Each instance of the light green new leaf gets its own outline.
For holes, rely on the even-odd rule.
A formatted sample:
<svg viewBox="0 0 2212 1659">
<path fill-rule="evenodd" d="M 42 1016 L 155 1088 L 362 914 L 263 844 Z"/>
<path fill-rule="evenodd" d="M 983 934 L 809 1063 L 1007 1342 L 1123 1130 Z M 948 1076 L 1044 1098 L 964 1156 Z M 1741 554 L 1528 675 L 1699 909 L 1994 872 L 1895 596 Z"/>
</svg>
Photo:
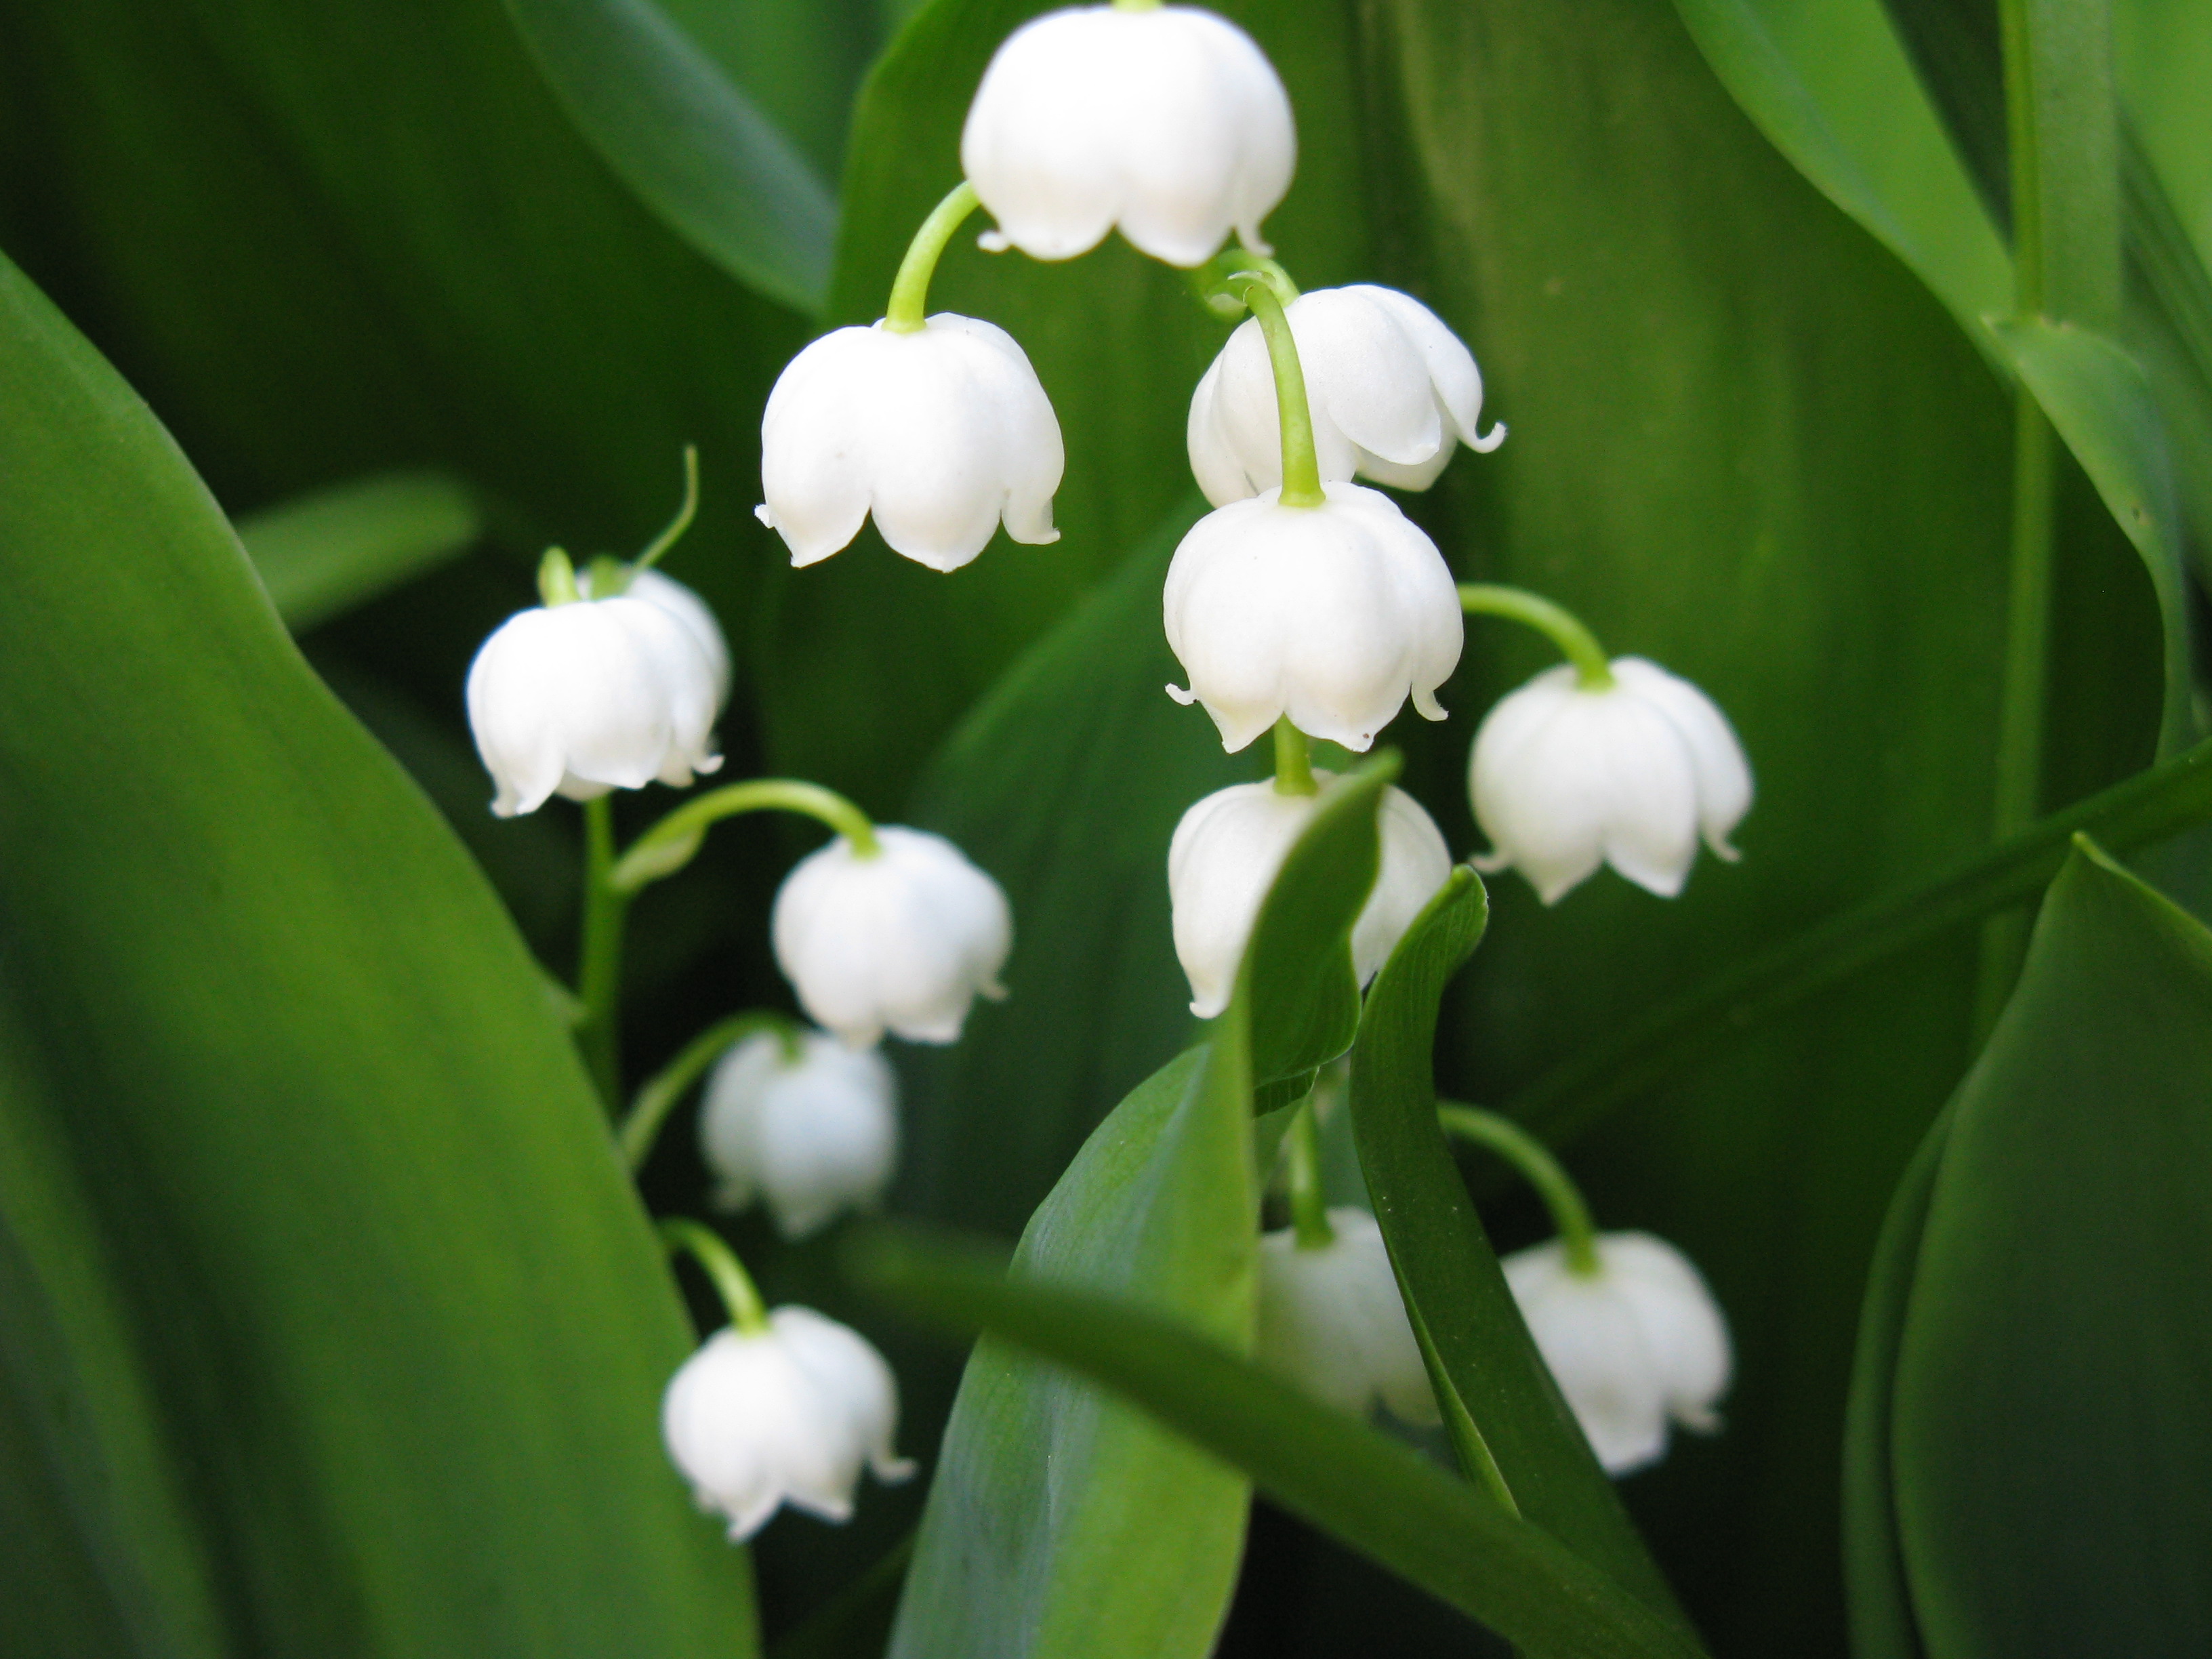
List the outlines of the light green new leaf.
<svg viewBox="0 0 2212 1659">
<path fill-rule="evenodd" d="M 467 550 L 483 532 L 482 507 L 468 485 L 443 473 L 420 471 L 364 478 L 287 501 L 239 520 L 235 530 L 278 613 L 295 635 L 425 573 Z"/>
<path fill-rule="evenodd" d="M 827 290 L 836 216 L 836 204 L 805 156 L 717 64 L 650 0 L 507 0 L 508 11 L 549 83 L 600 156 L 665 223 L 739 281 L 805 313 L 819 311 Z"/>
<path fill-rule="evenodd" d="M 2044 1654 L 2195 1655 L 2212 1645 L 2212 934 L 2084 842 L 2050 890 L 2014 997 L 1954 1101 L 1927 1210 L 1891 1387 L 1895 1515 L 1916 1618 L 1929 1657 Z"/>
<path fill-rule="evenodd" d="M 658 1394 L 694 1340 L 544 986 L 486 884 L 415 789 L 306 670 L 216 505 L 149 412 L 19 273 L 0 265 L 0 538 L 13 602 L 0 617 L 0 962 L 5 1279 L 0 1335 L 13 1402 L 120 1627 L 155 1652 L 256 1652 L 334 1659 L 404 1653 L 742 1655 L 753 1647 L 744 1562 L 690 1508 L 656 1440 Z M 82 1630 L 45 1632 L 29 1651 L 70 1652 Z M 0 1551 L 0 1581 L 39 1559 Z"/>
</svg>

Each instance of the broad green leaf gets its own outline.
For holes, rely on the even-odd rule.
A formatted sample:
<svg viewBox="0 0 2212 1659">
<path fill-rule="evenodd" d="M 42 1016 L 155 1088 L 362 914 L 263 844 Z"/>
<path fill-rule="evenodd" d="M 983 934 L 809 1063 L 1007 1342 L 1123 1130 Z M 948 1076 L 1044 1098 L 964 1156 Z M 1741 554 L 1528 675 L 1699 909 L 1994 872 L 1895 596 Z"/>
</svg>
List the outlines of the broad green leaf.
<svg viewBox="0 0 2212 1659">
<path fill-rule="evenodd" d="M 1700 1647 L 1540 1528 L 1514 1517 L 1486 1495 L 1348 1416 L 1321 1406 L 1219 1342 L 1120 1297 L 1007 1279 L 962 1251 L 918 1241 L 884 1229 L 848 1248 L 849 1269 L 865 1285 L 906 1311 L 957 1331 L 980 1328 L 1104 1382 L 1239 1470 L 1278 1501 L 1498 1632 L 1534 1659 L 1650 1659 L 1699 1654 Z M 1097 1637 L 1110 1643 L 1115 1624 L 1106 1613 Z"/>
<path fill-rule="evenodd" d="M 1953 1106 L 1914 1269 L 1893 1385 L 1892 1452 L 1897 1518 L 1915 1615 L 1930 1659 L 1980 1654 L 2198 1654 L 2212 1644 L 2212 1571 L 2201 1544 L 2212 1528 L 2212 1228 L 2204 1198 L 2212 1152 L 2212 935 L 2084 842 L 2050 890 L 2015 994 Z"/>
<path fill-rule="evenodd" d="M 658 1393 L 694 1340 L 543 983 L 487 886 L 416 792 L 304 668 L 214 502 L 149 411 L 17 272 L 0 267 L 0 534 L 15 603 L 0 623 L 0 908 L 9 1026 L 26 1050 L 7 1066 L 9 1121 L 8 1252 L 46 1293 L 0 1305 L 11 1383 L 74 1523 L 131 1626 L 173 1631 L 181 1646 L 219 1616 L 223 1637 L 270 1654 L 745 1653 L 752 1644 L 744 1563 L 690 1506 L 656 1440 Z M 98 1367 L 97 1385 L 52 1388 L 71 1364 Z"/>
<path fill-rule="evenodd" d="M 739 281 L 803 312 L 817 311 L 826 294 L 836 216 L 836 203 L 806 158 L 707 53 L 652 0 L 507 0 L 509 12 L 544 76 L 580 130 L 606 162 L 665 223 Z"/>
<path fill-rule="evenodd" d="M 1678 1626 L 1683 1619 L 1664 1577 L 1650 1558 L 1529 1336 L 1438 1126 L 1431 1064 L 1439 1006 L 1448 983 L 1480 943 L 1490 912 L 1482 883 L 1473 870 L 1462 866 L 1395 950 L 1370 993 L 1351 1066 L 1350 1106 L 1362 1170 L 1408 1306 L 1417 1322 L 1448 1424 L 1464 1413 L 1480 1442 L 1462 1432 L 1462 1461 L 1469 1480 L 1483 1480 L 1489 1462 L 1522 1516 L 1556 1537 Z"/>
<path fill-rule="evenodd" d="M 467 550 L 483 532 L 483 510 L 468 486 L 442 473 L 416 472 L 385 475 L 339 485 L 260 511 L 238 521 L 236 532 L 279 614 L 295 635 L 404 583 Z"/>
</svg>

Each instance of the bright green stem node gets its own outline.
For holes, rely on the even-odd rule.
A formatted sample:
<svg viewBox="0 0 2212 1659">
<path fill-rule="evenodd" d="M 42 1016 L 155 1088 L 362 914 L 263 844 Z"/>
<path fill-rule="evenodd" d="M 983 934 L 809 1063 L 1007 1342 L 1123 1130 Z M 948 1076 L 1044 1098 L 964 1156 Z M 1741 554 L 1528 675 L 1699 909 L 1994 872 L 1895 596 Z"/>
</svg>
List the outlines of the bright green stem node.
<svg viewBox="0 0 2212 1659">
<path fill-rule="evenodd" d="M 542 604 L 549 607 L 579 602 L 582 597 L 569 556 L 559 546 L 547 549 L 538 568 L 537 582 Z"/>
<path fill-rule="evenodd" d="M 1279 718 L 1273 729 L 1275 761 L 1275 791 L 1283 795 L 1310 797 L 1318 793 L 1318 784 L 1310 767 L 1309 743 L 1306 736 L 1285 716 Z"/>
<path fill-rule="evenodd" d="M 640 555 L 629 568 L 632 575 L 653 567 L 686 532 L 695 519 L 699 501 L 699 476 L 697 448 L 688 443 L 682 451 L 684 482 L 683 500 L 674 518 Z"/>
<path fill-rule="evenodd" d="M 1516 1169 L 1537 1190 L 1562 1238 L 1570 1270 L 1580 1275 L 1591 1277 L 1600 1271 L 1594 1222 L 1578 1189 L 1549 1149 L 1510 1120 L 1494 1113 L 1456 1103 L 1441 1103 L 1438 1108 L 1439 1122 L 1447 1133 L 1495 1153 Z"/>
<path fill-rule="evenodd" d="M 1546 598 L 1517 587 L 1495 584 L 1461 584 L 1458 592 L 1464 612 L 1495 616 L 1516 621 L 1546 635 L 1576 667 L 1580 689 L 1595 691 L 1609 689 L 1614 682 L 1608 659 L 1594 634 L 1573 614 Z"/>
<path fill-rule="evenodd" d="M 618 1014 L 623 934 L 629 894 L 613 884 L 614 835 L 611 798 L 603 795 L 585 802 L 586 855 L 577 998 L 582 1011 L 575 1029 L 578 1044 L 604 1103 L 611 1113 L 619 1099 L 620 1076 Z"/>
<path fill-rule="evenodd" d="M 1125 11 L 1139 12 L 1158 9 L 1163 0 L 1112 0 L 1114 9 Z"/>
<path fill-rule="evenodd" d="M 921 331 L 926 325 L 927 290 L 938 261 L 956 228 L 980 204 L 973 185 L 964 179 L 935 207 L 915 234 L 899 266 L 887 306 L 884 325 L 891 332 L 908 333 Z"/>
<path fill-rule="evenodd" d="M 634 1173 L 642 1168 L 670 1112 L 697 1079 L 727 1051 L 758 1032 L 773 1031 L 781 1039 L 786 1060 L 796 1060 L 800 1055 L 801 1030 L 793 1018 L 776 1011 L 755 1010 L 725 1018 L 693 1039 L 676 1057 L 638 1091 L 617 1136 L 629 1166 Z"/>
<path fill-rule="evenodd" d="M 881 849 L 872 821 L 850 800 L 819 786 L 795 780 L 763 779 L 723 787 L 677 808 L 635 841 L 612 869 L 611 882 L 617 891 L 627 895 L 683 867 L 696 853 L 709 827 L 725 818 L 762 810 L 784 810 L 814 817 L 848 840 L 860 858 L 875 857 Z"/>
<path fill-rule="evenodd" d="M 1284 506 L 1307 507 L 1320 506 L 1327 500 L 1319 476 L 1306 385 L 1284 305 L 1268 276 L 1249 267 L 1229 279 L 1227 285 L 1242 298 L 1261 324 L 1268 347 L 1279 407 L 1283 483 L 1278 500 Z"/>
<path fill-rule="evenodd" d="M 764 1302 L 736 1255 L 717 1233 L 699 1222 L 684 1218 L 662 1219 L 657 1231 L 671 1255 L 689 1253 L 708 1275 L 738 1332 L 750 1335 L 763 1334 L 769 1329 Z"/>
<path fill-rule="evenodd" d="M 1288 1187 L 1296 1243 L 1300 1249 L 1322 1249 L 1334 1243 L 1336 1236 L 1328 1218 L 1321 1170 L 1321 1152 L 1318 1120 L 1310 1097 L 1295 1114 L 1287 1134 Z"/>
</svg>

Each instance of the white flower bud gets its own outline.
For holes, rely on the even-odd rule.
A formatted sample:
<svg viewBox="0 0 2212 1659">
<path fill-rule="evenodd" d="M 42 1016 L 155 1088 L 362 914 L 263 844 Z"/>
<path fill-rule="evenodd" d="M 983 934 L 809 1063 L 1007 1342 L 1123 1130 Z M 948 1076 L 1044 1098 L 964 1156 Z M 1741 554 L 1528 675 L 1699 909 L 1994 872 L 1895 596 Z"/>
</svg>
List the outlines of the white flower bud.
<svg viewBox="0 0 2212 1659">
<path fill-rule="evenodd" d="M 756 515 L 783 537 L 796 567 L 814 563 L 848 546 L 872 511 L 879 533 L 894 551 L 945 573 L 972 561 L 1002 520 L 1012 539 L 1036 545 L 1054 542 L 1050 507 L 1063 470 L 1063 441 L 1049 401 L 1019 344 L 992 323 L 941 313 L 913 332 L 894 331 L 882 324 L 841 328 L 811 343 L 785 368 L 769 398 L 763 424 L 763 503 Z"/>
<path fill-rule="evenodd" d="M 612 787 L 636 788 L 655 780 L 680 787 L 720 766 L 711 732 L 721 700 L 715 667 L 689 623 L 646 598 L 626 595 L 527 610 L 507 620 L 481 647 L 466 680 L 466 706 L 478 751 L 498 787 L 492 810 L 501 817 L 534 811 L 556 791 L 572 799 L 590 799 Z"/>
<path fill-rule="evenodd" d="M 1296 136 L 1287 96 L 1271 64 L 1249 37 L 1224 17 L 1182 5 L 1138 10 L 1096 6 L 1055 11 L 1025 24 L 1000 46 L 981 82 L 965 122 L 960 150 L 963 171 L 1000 228 L 986 246 L 1012 245 L 1040 259 L 1066 259 L 1096 246 L 1115 225 L 1139 250 L 1175 265 L 1196 266 L 1213 255 L 1233 228 L 1247 245 L 1264 252 L 1259 225 L 1286 192 L 1296 163 Z"/>
<path fill-rule="evenodd" d="M 1517 866 L 1547 904 L 1554 902 L 1606 862 L 1626 878 L 1663 897 L 1679 894 L 1696 856 L 1699 836 L 1716 854 L 1733 862 L 1739 855 L 1727 838 L 1752 804 L 1753 783 L 1747 759 L 1725 716 L 1697 687 L 1638 657 L 1614 659 L 1611 687 L 1584 690 L 1571 664 L 1548 670 L 1498 702 L 1478 731 L 1470 760 L 1469 786 L 1474 815 L 1495 850 L 1474 861 L 1485 871 Z"/>
<path fill-rule="evenodd" d="M 798 1054 L 789 1054 L 783 1035 L 763 1030 L 734 1045 L 719 1061 L 706 1089 L 700 1127 L 702 1156 L 718 1182 L 714 1201 L 720 1210 L 742 1210 L 763 1195 L 782 1237 L 793 1240 L 814 1232 L 844 1209 L 873 1206 L 894 1173 L 897 1151 L 896 1086 L 892 1069 L 876 1049 L 856 1050 L 823 1033 L 810 1031 L 797 1036 Z"/>
<path fill-rule="evenodd" d="M 1504 440 L 1503 425 L 1478 437 L 1483 382 L 1468 347 L 1426 307 L 1398 290 L 1364 284 L 1304 293 L 1285 308 L 1304 376 L 1320 477 L 1326 482 L 1364 477 L 1409 490 L 1429 488 L 1461 442 L 1486 453 Z M 1236 330 L 1198 385 L 1188 411 L 1188 447 L 1194 473 L 1210 501 L 1219 507 L 1281 485 L 1280 433 L 1272 365 L 1261 323 L 1250 318 Z"/>
<path fill-rule="evenodd" d="M 1378 1224 L 1367 1211 L 1331 1206 L 1327 1214 L 1336 1237 L 1327 1246 L 1301 1249 L 1291 1228 L 1261 1236 L 1260 1255 L 1255 1358 L 1328 1405 L 1364 1418 L 1377 1401 L 1404 1423 L 1431 1425 L 1441 1420 L 1430 1381 L 1408 1320 Z"/>
<path fill-rule="evenodd" d="M 1191 682 L 1188 690 L 1168 688 L 1179 702 L 1203 702 L 1231 752 L 1241 749 L 1285 715 L 1303 732 L 1363 752 L 1410 696 L 1425 718 L 1444 718 L 1433 694 L 1456 666 L 1462 644 L 1462 615 L 1455 580 L 1435 544 L 1381 493 L 1340 481 L 1325 484 L 1326 502 L 1306 507 L 1280 506 L 1274 490 L 1218 508 L 1199 521 L 1179 544 L 1166 579 L 1164 607 L 1166 637 Z"/>
<path fill-rule="evenodd" d="M 1176 951 L 1194 990 L 1193 1014 L 1212 1018 L 1227 1006 L 1247 942 L 1265 897 L 1291 847 L 1314 815 L 1322 797 L 1281 794 L 1269 781 L 1230 787 L 1200 799 L 1185 812 L 1171 839 L 1168 870 Z M 1376 974 L 1428 902 L 1449 877 L 1451 860 L 1443 836 L 1419 803 L 1395 787 L 1383 791 L 1378 817 L 1380 857 L 1376 882 L 1355 923 L 1351 939 L 1355 969 L 1363 986 Z M 1334 781 L 1331 774 L 1316 769 L 1314 775 L 1326 787 Z"/>
<path fill-rule="evenodd" d="M 783 1306 L 769 1314 L 769 1330 L 750 1334 L 728 1328 L 714 1335 L 677 1371 L 664 1396 L 662 1419 L 665 1449 L 702 1508 L 726 1516 L 732 1542 L 750 1538 L 784 1502 L 833 1523 L 849 1519 L 854 1492 L 864 1464 L 885 1483 L 906 1479 L 915 1466 L 892 1453 L 898 1410 L 896 1379 L 874 1347 L 850 1328 L 803 1306 Z"/>
<path fill-rule="evenodd" d="M 1609 1474 L 1622 1475 L 1659 1460 L 1667 1449 L 1669 1420 L 1698 1432 L 1713 1432 L 1721 1425 L 1715 1407 L 1728 1389 L 1732 1372 L 1731 1346 L 1725 1319 L 1701 1274 L 1675 1248 L 1645 1232 L 1620 1232 L 1597 1236 L 1598 1272 L 1587 1277 L 1572 1271 L 1560 1240 L 1511 1254 L 1500 1264 L 1533 1337 L 1594 1450 Z"/>
<path fill-rule="evenodd" d="M 711 610 L 694 591 L 657 569 L 629 572 L 626 594 L 655 606 L 684 624 L 700 647 L 710 666 L 718 708 L 726 700 L 731 684 L 732 665 L 726 639 Z M 592 597 L 592 565 L 588 563 L 575 573 L 580 591 L 586 599 Z"/>
<path fill-rule="evenodd" d="M 776 958 L 810 1018 L 855 1048 L 869 1048 L 888 1030 L 910 1041 L 937 1043 L 957 1042 L 973 997 L 1003 998 L 997 977 L 1012 944 L 1011 913 L 1002 890 L 951 842 L 933 834 L 897 826 L 878 826 L 877 855 L 862 858 L 842 836 L 799 862 L 787 877 L 774 902 L 770 925 Z"/>
</svg>

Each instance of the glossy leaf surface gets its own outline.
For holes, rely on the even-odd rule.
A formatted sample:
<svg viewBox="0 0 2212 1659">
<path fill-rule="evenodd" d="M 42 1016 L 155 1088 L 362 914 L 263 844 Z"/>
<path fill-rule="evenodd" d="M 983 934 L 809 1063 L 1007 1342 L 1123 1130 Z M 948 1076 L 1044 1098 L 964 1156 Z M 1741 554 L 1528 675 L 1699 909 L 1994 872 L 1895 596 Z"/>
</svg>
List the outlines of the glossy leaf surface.
<svg viewBox="0 0 2212 1659">
<path fill-rule="evenodd" d="M 482 507 L 465 483 L 443 474 L 420 472 L 362 479 L 276 505 L 239 521 L 236 531 L 269 595 L 289 629 L 299 635 L 467 550 L 483 532 Z"/>
</svg>

